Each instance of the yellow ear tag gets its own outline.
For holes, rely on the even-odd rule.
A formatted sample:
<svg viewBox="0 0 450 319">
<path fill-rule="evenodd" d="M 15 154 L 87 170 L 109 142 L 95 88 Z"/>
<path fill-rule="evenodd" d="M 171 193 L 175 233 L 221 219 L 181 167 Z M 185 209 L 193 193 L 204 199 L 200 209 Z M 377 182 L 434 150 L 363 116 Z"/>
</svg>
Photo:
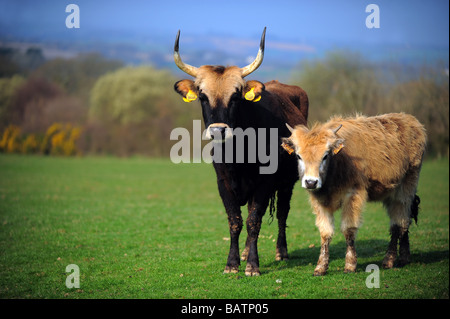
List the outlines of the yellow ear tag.
<svg viewBox="0 0 450 319">
<path fill-rule="evenodd" d="M 246 96 L 244 96 L 246 100 L 253 101 L 253 100 L 255 97 L 254 91 L 254 87 L 250 89 L 245 95 Z"/>
<path fill-rule="evenodd" d="M 333 150 L 333 152 L 336 156 L 337 152 L 338 154 L 339 152 L 344 146 L 343 144 L 339 144 L 338 147 Z"/>
<path fill-rule="evenodd" d="M 187 97 L 183 97 L 183 100 L 188 103 L 193 101 L 197 99 L 197 96 L 193 91 L 189 90 L 186 96 Z"/>
<path fill-rule="evenodd" d="M 258 102 L 261 98 L 261 94 L 260 96 L 253 100 L 253 102 Z"/>
<path fill-rule="evenodd" d="M 288 145 L 289 144 L 284 143 L 281 144 L 281 145 L 289 154 L 290 156 L 294 151 L 295 150 Z"/>
</svg>

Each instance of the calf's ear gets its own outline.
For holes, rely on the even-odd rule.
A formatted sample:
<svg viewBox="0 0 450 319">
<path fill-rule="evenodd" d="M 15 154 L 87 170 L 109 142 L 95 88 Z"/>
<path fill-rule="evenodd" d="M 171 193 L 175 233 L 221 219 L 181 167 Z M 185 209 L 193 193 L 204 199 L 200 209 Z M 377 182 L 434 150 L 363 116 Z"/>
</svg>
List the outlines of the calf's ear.
<svg viewBox="0 0 450 319">
<path fill-rule="evenodd" d="M 185 102 L 191 102 L 197 99 L 197 94 L 195 86 L 193 81 L 192 80 L 184 79 L 186 80 L 182 80 L 175 83 L 174 88 L 177 93 L 180 94 Z"/>
<path fill-rule="evenodd" d="M 282 144 L 281 142 L 281 147 L 287 152 L 288 152 L 290 156 L 295 150 L 295 147 L 291 139 L 283 137 L 282 139 L 281 137 Z"/>
<path fill-rule="evenodd" d="M 243 97 L 247 100 L 254 102 L 258 102 L 261 98 L 261 95 L 265 88 L 264 84 L 258 81 L 254 80 L 249 80 L 251 81 L 247 81 L 242 93 L 243 93 Z"/>
<path fill-rule="evenodd" d="M 331 148 L 334 156 L 335 155 L 338 154 L 344 147 L 345 146 L 344 141 L 345 140 L 341 138 L 337 138 L 333 144 Z"/>
<path fill-rule="evenodd" d="M 336 135 L 337 132 L 341 129 L 343 125 L 341 124 L 336 127 L 337 128 L 332 129 L 333 134 L 337 137 L 336 138 L 332 143 L 331 145 L 331 149 L 334 155 L 338 154 L 342 149 L 344 146 L 344 141 L 346 141 L 342 138 L 338 138 Z"/>
</svg>

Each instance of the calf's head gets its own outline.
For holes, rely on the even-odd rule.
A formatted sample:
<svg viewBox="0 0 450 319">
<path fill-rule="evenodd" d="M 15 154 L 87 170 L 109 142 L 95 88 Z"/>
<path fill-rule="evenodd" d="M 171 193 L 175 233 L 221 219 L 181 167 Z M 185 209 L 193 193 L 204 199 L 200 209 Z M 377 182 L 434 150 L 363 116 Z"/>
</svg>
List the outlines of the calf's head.
<svg viewBox="0 0 450 319">
<path fill-rule="evenodd" d="M 316 124 L 311 130 L 302 125 L 292 128 L 286 124 L 290 130 L 292 134 L 289 138 L 282 138 L 282 145 L 288 152 L 293 153 L 297 156 L 298 162 L 299 177 L 303 188 L 310 190 L 317 190 L 321 188 L 325 182 L 330 161 L 344 146 L 344 140 L 336 135 L 342 124 L 334 128 L 327 128 Z"/>
<path fill-rule="evenodd" d="M 180 30 L 177 35 L 174 48 L 174 59 L 177 66 L 186 73 L 194 77 L 194 80 L 187 79 L 176 82 L 174 86 L 175 91 L 180 94 L 185 102 L 191 102 L 199 99 L 202 106 L 202 112 L 205 124 L 207 128 L 206 137 L 221 141 L 232 136 L 230 128 L 234 128 L 236 124 L 236 108 L 242 104 L 243 100 L 257 102 L 261 99 L 261 95 L 265 88 L 263 83 L 256 81 L 245 81 L 244 78 L 258 68 L 263 60 L 266 27 L 262 35 L 258 54 L 254 61 L 245 67 L 241 68 L 234 66 L 229 67 L 205 65 L 199 67 L 195 67 L 182 62 L 179 52 L 179 42 Z"/>
</svg>

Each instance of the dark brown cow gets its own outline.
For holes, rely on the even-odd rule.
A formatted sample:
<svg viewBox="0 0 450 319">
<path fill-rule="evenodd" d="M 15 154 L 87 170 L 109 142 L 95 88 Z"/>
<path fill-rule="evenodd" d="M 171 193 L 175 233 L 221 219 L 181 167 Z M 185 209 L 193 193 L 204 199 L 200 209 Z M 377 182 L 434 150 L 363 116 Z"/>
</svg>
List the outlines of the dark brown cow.
<svg viewBox="0 0 450 319">
<path fill-rule="evenodd" d="M 265 166 L 259 159 L 254 163 L 247 160 L 242 163 L 229 163 L 214 161 L 213 164 L 217 175 L 218 189 L 227 213 L 231 240 L 229 255 L 224 273 L 238 273 L 240 262 L 238 241 L 243 224 L 240 207 L 248 203 L 248 217 L 246 223 L 248 235 L 245 248 L 242 254 L 242 260 L 248 260 L 245 272 L 247 276 L 260 275 L 257 242 L 263 216 L 270 202 L 271 208 L 276 194 L 278 198 L 276 205 L 279 231 L 276 249 L 276 260 L 288 259 L 285 229 L 293 187 L 298 178 L 293 172 L 296 167 L 296 158 L 279 149 L 280 138 L 289 136 L 289 131 L 283 123 L 287 122 L 291 125 L 306 124 L 308 112 L 308 99 L 306 94 L 301 88 L 272 81 L 264 84 L 258 81 L 245 81 L 245 77 L 257 69 L 262 62 L 264 53 L 265 29 L 264 29 L 258 54 L 254 62 L 243 68 L 232 66 L 227 67 L 206 65 L 197 68 L 182 62 L 179 52 L 179 31 L 176 39 L 174 49 L 174 59 L 179 68 L 196 79 L 192 80 L 182 80 L 177 82 L 174 87 L 187 103 L 197 99 L 201 102 L 203 117 L 208 136 L 218 143 L 235 138 L 230 129 L 242 128 L 240 129 L 254 128 L 257 135 L 261 129 L 274 129 L 278 133 L 276 150 L 277 150 L 278 169 L 271 174 L 261 174 L 260 168 Z M 265 141 L 267 146 L 274 146 L 267 137 Z M 226 143 L 222 143 L 224 149 Z"/>
</svg>

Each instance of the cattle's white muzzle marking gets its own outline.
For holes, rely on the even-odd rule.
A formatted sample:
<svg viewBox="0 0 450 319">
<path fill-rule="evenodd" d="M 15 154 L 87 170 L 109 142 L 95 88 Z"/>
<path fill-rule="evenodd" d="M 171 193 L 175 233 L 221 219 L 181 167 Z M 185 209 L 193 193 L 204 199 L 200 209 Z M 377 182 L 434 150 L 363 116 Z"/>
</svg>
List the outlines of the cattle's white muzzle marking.
<svg viewBox="0 0 450 319">
<path fill-rule="evenodd" d="M 310 176 L 305 175 L 302 179 L 302 187 L 309 190 L 314 190 L 318 189 L 322 187 L 322 183 L 321 179 L 316 177 Z"/>
<path fill-rule="evenodd" d="M 222 143 L 233 136 L 232 130 L 227 124 L 223 123 L 214 123 L 210 125 L 209 125 L 205 133 L 205 138 L 209 140 L 214 140 L 212 141 L 217 142 Z"/>
</svg>

